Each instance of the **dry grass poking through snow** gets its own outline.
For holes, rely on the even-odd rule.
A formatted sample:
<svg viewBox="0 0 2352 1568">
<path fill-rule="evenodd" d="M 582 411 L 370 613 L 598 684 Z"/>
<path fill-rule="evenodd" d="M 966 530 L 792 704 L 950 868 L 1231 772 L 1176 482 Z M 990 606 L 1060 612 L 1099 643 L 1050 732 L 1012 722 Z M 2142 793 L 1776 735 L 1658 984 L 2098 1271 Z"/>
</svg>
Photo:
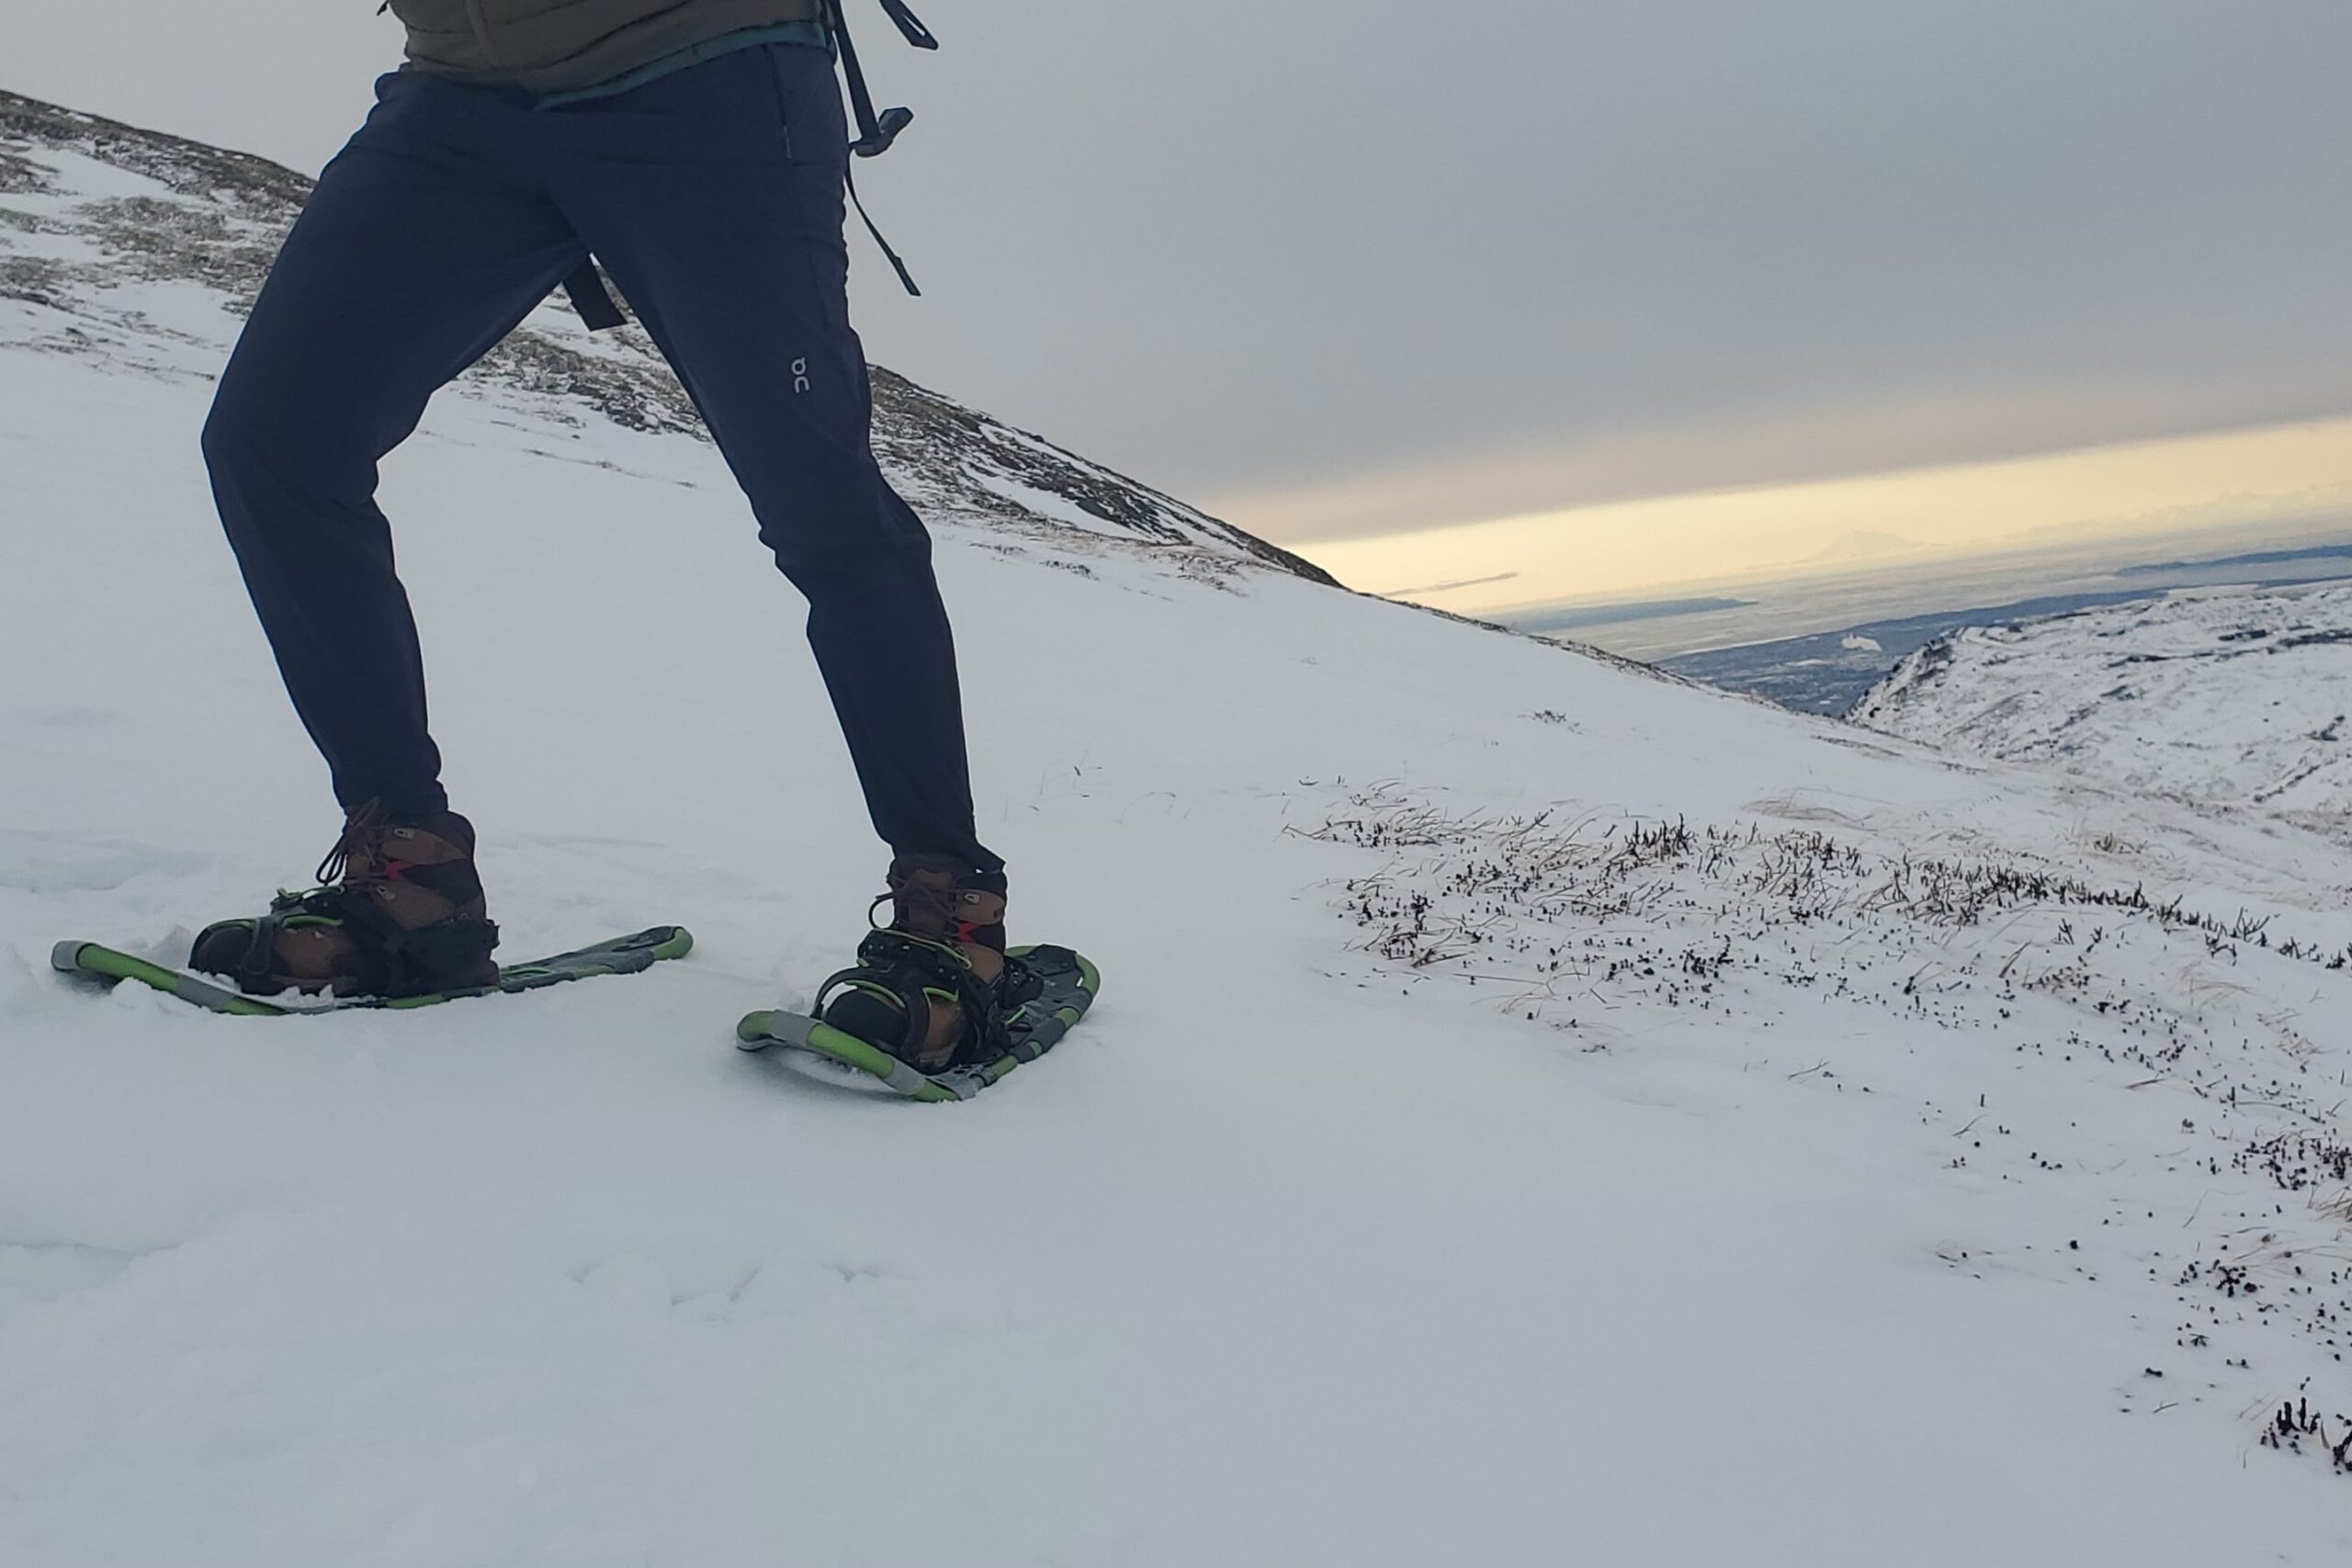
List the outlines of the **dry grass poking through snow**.
<svg viewBox="0 0 2352 1568">
<path fill-rule="evenodd" d="M 1559 1032 L 1588 1052 L 1634 1058 L 1679 1021 L 1723 1067 L 1747 1072 L 1768 1048 L 1792 1085 L 1870 1096 L 1936 1134 L 1927 1147 L 1960 1192 L 2038 1188 L 2058 1243 L 1988 1241 L 1939 1247 L 1955 1269 L 2029 1268 L 2130 1290 L 2143 1333 L 2167 1318 L 2174 1367 L 2143 1366 L 2149 1393 L 2126 1392 L 2123 1407 L 2158 1413 L 2188 1401 L 2233 1408 L 2259 1446 L 2310 1455 L 2352 1474 L 2352 1416 L 2315 1411 L 2312 1391 L 2352 1397 L 2352 1137 L 2340 1115 L 2352 1093 L 2338 1043 L 2307 1036 L 2298 1021 L 2347 1015 L 2350 957 L 2276 930 L 2271 916 L 2199 910 L 2032 863 L 1918 859 L 1814 830 L 1603 816 L 1456 814 L 1379 787 L 1352 795 L 1311 837 L 1377 854 L 1382 863 L 1343 881 L 1337 903 L 1380 976 L 1458 982 L 1479 1001 Z"/>
</svg>

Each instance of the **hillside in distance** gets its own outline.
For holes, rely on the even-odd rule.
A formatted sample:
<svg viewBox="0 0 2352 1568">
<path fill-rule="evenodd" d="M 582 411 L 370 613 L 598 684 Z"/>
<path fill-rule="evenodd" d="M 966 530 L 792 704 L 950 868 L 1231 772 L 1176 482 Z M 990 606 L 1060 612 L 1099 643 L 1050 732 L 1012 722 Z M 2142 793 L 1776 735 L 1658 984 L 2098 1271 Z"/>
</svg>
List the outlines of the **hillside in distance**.
<svg viewBox="0 0 2352 1568">
<path fill-rule="evenodd" d="M 930 518 L 963 664 L 980 833 L 1012 865 L 1013 939 L 1072 943 L 1102 965 L 1103 998 L 1066 1043 L 967 1105 L 914 1106 L 733 1049 L 740 1014 L 795 1005 L 851 954 L 883 868 L 799 621 L 723 466 L 640 350 L 545 310 L 383 466 L 454 799 L 477 823 L 492 913 L 515 955 L 671 920 L 696 933 L 694 954 L 647 974 L 404 1013 L 224 1019 L 135 987 L 84 991 L 49 970 L 61 937 L 178 959 L 194 930 L 306 875 L 339 822 L 213 520 L 195 437 L 244 290 L 298 189 L 265 165 L 16 102 L 0 137 L 0 1562 L 8 1568 L 1213 1565 L 1983 1568 L 1985 1563 L 2336 1564 L 2352 1559 L 2352 849 L 2285 823 L 2225 820 L 2091 778 L 1950 754 L 1334 588 L 1183 507 L 952 404 L 927 431 L 887 387 L 891 463 Z"/>
<path fill-rule="evenodd" d="M 40 317 L 0 324 L 21 346 L 157 374 L 211 375 L 311 185 L 306 177 L 266 160 L 135 128 L 0 90 L 0 300 L 40 309 Z M 922 510 L 987 520 L 1001 541 L 1013 533 L 1069 547 L 1093 535 L 1261 561 L 1322 582 L 1330 579 L 1309 562 L 1147 487 L 876 367 L 875 447 L 903 492 Z M 463 390 L 578 432 L 588 418 L 634 430 L 702 436 L 702 425 L 682 389 L 639 328 L 590 335 L 558 295 L 462 379 Z M 155 294 L 193 288 L 212 295 L 209 310 L 154 310 Z"/>
<path fill-rule="evenodd" d="M 2047 765 L 2243 819 L 2278 819 L 2352 842 L 2352 584 L 2181 590 L 2161 597 L 2006 626 L 1963 629 L 1913 652 L 1854 707 L 1852 719 L 1875 730 L 1932 741 L 1976 756 Z"/>
</svg>

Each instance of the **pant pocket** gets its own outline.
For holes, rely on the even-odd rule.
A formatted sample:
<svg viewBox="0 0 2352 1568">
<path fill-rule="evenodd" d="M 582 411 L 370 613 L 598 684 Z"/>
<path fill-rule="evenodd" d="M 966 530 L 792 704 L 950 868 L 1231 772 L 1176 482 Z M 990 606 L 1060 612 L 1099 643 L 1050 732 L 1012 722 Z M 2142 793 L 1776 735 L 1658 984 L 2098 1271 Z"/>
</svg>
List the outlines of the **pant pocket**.
<svg viewBox="0 0 2352 1568">
<path fill-rule="evenodd" d="M 820 165 L 843 164 L 847 156 L 847 130 L 839 85 L 831 57 L 823 51 L 806 45 L 771 44 L 761 47 L 775 96 L 784 155 L 789 163 Z"/>
</svg>

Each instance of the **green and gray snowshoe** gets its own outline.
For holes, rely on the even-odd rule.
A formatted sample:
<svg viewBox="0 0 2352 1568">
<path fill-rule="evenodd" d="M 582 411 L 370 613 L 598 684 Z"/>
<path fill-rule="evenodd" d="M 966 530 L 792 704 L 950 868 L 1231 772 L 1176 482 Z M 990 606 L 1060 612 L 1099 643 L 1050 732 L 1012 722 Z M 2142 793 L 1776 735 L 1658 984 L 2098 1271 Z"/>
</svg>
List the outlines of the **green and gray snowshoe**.
<svg viewBox="0 0 2352 1568">
<path fill-rule="evenodd" d="M 928 1074 L 891 1051 L 810 1015 L 780 1010 L 757 1011 L 745 1016 L 737 1027 L 737 1048 L 751 1054 L 778 1049 L 857 1072 L 908 1098 L 928 1101 L 966 1100 L 1053 1048 L 1080 1022 L 1100 991 L 1100 975 L 1092 964 L 1071 950 L 1055 945 L 1011 948 L 1002 990 L 1009 999 L 996 1027 L 977 1037 L 955 1065 Z M 812 1010 L 825 1012 L 826 995 L 821 989 Z M 832 989 L 842 977 L 835 976 L 824 989 Z"/>
<path fill-rule="evenodd" d="M 358 1009 L 409 1010 L 462 998 L 531 990 L 582 978 L 640 972 L 662 961 L 682 957 L 693 948 L 692 935 L 681 926 L 660 926 L 527 963 L 502 966 L 495 984 L 397 997 L 321 995 L 285 1003 L 262 999 L 205 977 L 165 966 L 95 942 L 70 941 L 55 944 L 51 966 L 62 974 L 104 985 L 128 979 L 215 1012 L 244 1016 L 284 1016 Z"/>
</svg>

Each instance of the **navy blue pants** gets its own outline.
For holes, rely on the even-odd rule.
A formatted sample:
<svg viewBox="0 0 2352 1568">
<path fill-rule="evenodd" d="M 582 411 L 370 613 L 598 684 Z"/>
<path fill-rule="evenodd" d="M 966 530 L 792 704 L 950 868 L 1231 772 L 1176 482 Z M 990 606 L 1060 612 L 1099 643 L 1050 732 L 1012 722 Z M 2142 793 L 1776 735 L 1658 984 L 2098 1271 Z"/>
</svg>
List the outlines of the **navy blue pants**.
<svg viewBox="0 0 2352 1568">
<path fill-rule="evenodd" d="M 950 853 L 984 871 L 1002 865 L 976 839 L 955 655 L 923 525 L 879 473 L 869 446 L 870 389 L 862 347 L 848 321 L 843 210 L 847 130 L 831 60 L 815 48 L 778 44 L 724 55 L 619 95 L 541 111 L 515 95 L 401 72 L 382 78 L 368 120 L 327 168 L 282 249 L 219 387 L 203 441 L 224 525 L 297 711 L 328 763 L 345 808 L 374 798 L 401 815 L 445 806 L 416 633 L 376 491 L 378 460 L 412 433 L 432 394 L 491 349 L 593 251 L 681 378 L 750 501 L 763 543 L 808 603 L 808 634 L 879 835 L 898 853 Z"/>
</svg>

